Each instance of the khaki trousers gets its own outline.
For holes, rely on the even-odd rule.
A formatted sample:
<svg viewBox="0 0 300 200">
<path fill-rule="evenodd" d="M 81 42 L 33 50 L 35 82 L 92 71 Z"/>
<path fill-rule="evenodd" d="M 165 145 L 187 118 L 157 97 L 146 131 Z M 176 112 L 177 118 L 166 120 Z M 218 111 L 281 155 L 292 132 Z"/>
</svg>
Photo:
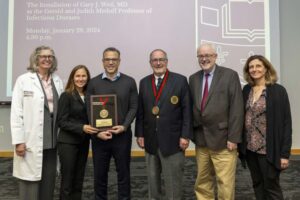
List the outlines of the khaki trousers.
<svg viewBox="0 0 300 200">
<path fill-rule="evenodd" d="M 218 200 L 234 200 L 235 196 L 235 178 L 237 159 L 237 150 L 230 151 L 227 149 L 216 151 L 211 150 L 205 147 L 202 148 L 196 147 L 196 156 L 197 166 L 198 170 L 197 177 L 194 188 L 197 200 L 215 200 L 215 182 L 217 186 Z"/>
</svg>

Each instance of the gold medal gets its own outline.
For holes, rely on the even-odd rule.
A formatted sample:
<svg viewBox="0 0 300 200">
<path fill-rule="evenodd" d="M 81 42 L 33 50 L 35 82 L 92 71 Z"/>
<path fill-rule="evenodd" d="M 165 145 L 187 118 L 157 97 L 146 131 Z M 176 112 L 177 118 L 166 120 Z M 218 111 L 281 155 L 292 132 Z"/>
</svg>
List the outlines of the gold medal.
<svg viewBox="0 0 300 200">
<path fill-rule="evenodd" d="M 100 114 L 100 117 L 103 118 L 107 118 L 109 114 L 108 110 L 104 109 L 102 109 L 99 114 Z"/>
<path fill-rule="evenodd" d="M 177 96 L 172 96 L 170 100 L 173 105 L 174 103 L 174 105 L 178 103 L 179 100 Z"/>
<path fill-rule="evenodd" d="M 154 115 L 158 115 L 159 113 L 159 107 L 158 106 L 154 106 L 152 109 L 152 114 Z"/>
</svg>

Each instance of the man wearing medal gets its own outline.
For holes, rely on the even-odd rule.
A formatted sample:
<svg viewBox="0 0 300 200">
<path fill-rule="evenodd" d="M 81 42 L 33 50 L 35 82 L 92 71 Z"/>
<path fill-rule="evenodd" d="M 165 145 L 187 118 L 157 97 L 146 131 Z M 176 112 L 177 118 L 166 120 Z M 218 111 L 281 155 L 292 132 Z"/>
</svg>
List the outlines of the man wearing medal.
<svg viewBox="0 0 300 200">
<path fill-rule="evenodd" d="M 116 168 L 118 179 L 118 199 L 126 200 L 131 199 L 130 192 L 130 158 L 132 138 L 131 124 L 135 117 L 138 105 L 138 97 L 136 84 L 134 79 L 118 71 L 120 63 L 120 51 L 112 46 L 104 50 L 102 61 L 105 71 L 99 75 L 90 80 L 87 89 L 87 100 L 88 110 L 90 118 L 91 110 L 91 101 L 90 99 L 91 95 L 98 96 L 97 102 L 100 106 L 100 110 L 96 112 L 97 117 L 101 128 L 104 128 L 101 126 L 112 126 L 111 128 L 105 129 L 92 136 L 92 143 L 94 170 L 94 182 L 95 200 L 103 200 L 108 198 L 107 194 L 108 174 L 111 156 L 115 161 Z M 110 97 L 112 96 L 116 96 L 117 116 L 117 124 L 113 124 L 110 122 L 113 117 L 111 116 L 113 112 L 109 109 Z"/>
<path fill-rule="evenodd" d="M 169 71 L 167 67 L 168 63 L 167 53 L 159 48 L 151 52 L 150 57 L 150 64 L 154 73 L 147 76 L 140 81 L 139 94 L 139 105 L 137 114 L 135 135 L 137 138 L 137 143 L 141 148 L 145 148 L 146 154 L 147 172 L 149 188 L 148 195 L 148 199 L 163 199 L 161 188 L 161 171 L 163 174 L 167 199 L 182 199 L 182 187 L 184 160 L 184 150 L 188 147 L 190 138 L 192 137 L 192 112 L 189 88 L 186 77 Z"/>
</svg>

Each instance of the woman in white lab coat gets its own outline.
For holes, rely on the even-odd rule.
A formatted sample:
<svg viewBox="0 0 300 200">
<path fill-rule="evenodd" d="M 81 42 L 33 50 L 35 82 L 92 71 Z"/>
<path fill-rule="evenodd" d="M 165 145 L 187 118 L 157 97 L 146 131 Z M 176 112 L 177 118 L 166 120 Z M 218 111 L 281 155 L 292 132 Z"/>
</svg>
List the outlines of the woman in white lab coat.
<svg viewBox="0 0 300 200">
<path fill-rule="evenodd" d="M 15 148 L 13 167 L 13 176 L 19 179 L 19 185 L 20 199 L 29 200 L 52 200 L 54 191 L 57 159 L 56 144 L 57 130 L 56 119 L 58 99 L 63 90 L 63 85 L 62 81 L 54 72 L 57 68 L 57 60 L 53 51 L 50 47 L 44 46 L 40 46 L 34 50 L 30 57 L 30 64 L 28 68 L 28 72 L 18 77 L 13 90 L 11 110 L 11 125 L 12 143 Z"/>
</svg>

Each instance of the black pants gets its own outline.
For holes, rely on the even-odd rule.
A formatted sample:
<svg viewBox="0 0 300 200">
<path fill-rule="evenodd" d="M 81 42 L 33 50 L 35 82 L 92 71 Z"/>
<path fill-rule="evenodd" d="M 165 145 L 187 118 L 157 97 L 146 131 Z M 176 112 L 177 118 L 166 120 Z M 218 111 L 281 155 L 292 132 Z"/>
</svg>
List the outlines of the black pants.
<svg viewBox="0 0 300 200">
<path fill-rule="evenodd" d="M 247 158 L 246 156 L 247 164 L 248 166 L 251 174 L 255 195 L 257 200 L 284 200 L 281 188 L 279 182 L 280 172 L 281 171 L 277 169 L 270 163 L 269 163 L 265 155 L 258 154 L 247 150 Z"/>
<path fill-rule="evenodd" d="M 60 200 L 81 200 L 82 196 L 82 190 L 84 178 L 86 164 L 88 155 L 89 147 L 89 141 L 87 138 L 83 143 L 79 144 L 74 144 L 58 143 L 58 152 L 60 160 L 61 166 L 61 181 L 60 196 Z"/>
<path fill-rule="evenodd" d="M 118 135 L 114 135 L 111 140 L 104 141 L 100 139 L 93 137 L 92 138 L 93 161 L 94 163 L 94 180 L 95 200 L 107 200 L 107 194 L 108 174 L 110 163 L 111 157 L 115 158 L 114 159 L 117 173 L 118 185 L 118 199 L 123 200 L 130 199 L 130 158 L 131 160 L 130 154 L 131 150 L 132 136 L 131 131 L 127 131 Z"/>
</svg>

